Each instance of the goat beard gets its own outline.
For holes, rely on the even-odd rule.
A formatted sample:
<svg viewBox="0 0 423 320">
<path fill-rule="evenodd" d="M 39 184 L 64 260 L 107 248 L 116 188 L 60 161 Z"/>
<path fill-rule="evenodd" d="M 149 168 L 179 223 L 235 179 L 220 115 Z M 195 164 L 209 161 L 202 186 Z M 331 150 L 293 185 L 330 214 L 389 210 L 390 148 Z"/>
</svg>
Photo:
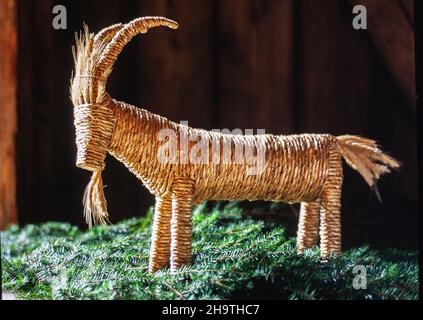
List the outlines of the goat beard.
<svg viewBox="0 0 423 320">
<path fill-rule="evenodd" d="M 101 175 L 102 170 L 98 170 L 93 172 L 91 179 L 87 186 L 85 190 L 83 199 L 84 211 L 84 216 L 90 229 L 94 225 L 102 224 L 103 225 L 107 225 L 109 221 L 107 209 L 107 202 L 104 194 L 104 190 L 103 183 Z"/>
</svg>

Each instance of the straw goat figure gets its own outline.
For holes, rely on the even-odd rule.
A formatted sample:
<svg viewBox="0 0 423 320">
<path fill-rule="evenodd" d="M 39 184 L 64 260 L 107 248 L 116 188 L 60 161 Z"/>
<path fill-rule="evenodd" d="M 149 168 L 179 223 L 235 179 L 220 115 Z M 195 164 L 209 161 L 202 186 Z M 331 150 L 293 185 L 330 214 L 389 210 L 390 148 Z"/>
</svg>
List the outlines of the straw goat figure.
<svg viewBox="0 0 423 320">
<path fill-rule="evenodd" d="M 94 172 L 84 194 L 84 214 L 89 225 L 108 222 L 107 208 L 101 176 L 107 152 L 125 164 L 129 170 L 135 174 L 156 198 L 150 254 L 149 271 L 152 273 L 167 266 L 169 262 L 172 273 L 184 265 L 191 263 L 192 222 L 191 211 L 193 205 L 208 200 L 255 200 L 282 201 L 301 204 L 297 242 L 299 252 L 316 245 L 320 237 L 321 256 L 326 257 L 341 252 L 341 188 L 343 179 L 342 158 L 353 168 L 358 171 L 372 188 L 376 189 L 376 182 L 380 175 L 400 166 L 396 160 L 381 152 L 374 141 L 357 136 L 347 135 L 337 137 L 327 134 L 309 134 L 285 136 L 269 135 L 234 135 L 195 129 L 111 98 L 106 91 L 106 82 L 114 63 L 124 47 L 135 35 L 146 32 L 150 28 L 164 25 L 175 30 L 179 25 L 170 19 L 159 17 L 146 17 L 136 19 L 126 24 L 117 24 L 104 29 L 96 35 L 89 33 L 86 26 L 77 39 L 74 49 L 75 70 L 71 79 L 71 98 L 74 105 L 74 122 L 76 130 L 77 156 L 76 166 Z M 216 161 L 205 163 L 180 162 L 174 163 L 160 161 L 160 148 L 164 143 L 157 138 L 163 130 L 172 130 L 179 143 L 184 137 L 190 137 L 187 150 L 183 150 L 178 143 L 177 150 L 181 156 L 193 151 L 196 145 L 191 138 L 198 137 L 206 141 L 206 151 L 211 150 L 213 141 L 229 147 L 230 151 L 250 148 L 254 154 L 261 152 L 265 155 L 262 171 L 257 174 L 248 174 L 251 164 L 227 161 L 219 152 Z M 211 156 L 207 153 L 206 157 L 209 161 Z"/>
</svg>

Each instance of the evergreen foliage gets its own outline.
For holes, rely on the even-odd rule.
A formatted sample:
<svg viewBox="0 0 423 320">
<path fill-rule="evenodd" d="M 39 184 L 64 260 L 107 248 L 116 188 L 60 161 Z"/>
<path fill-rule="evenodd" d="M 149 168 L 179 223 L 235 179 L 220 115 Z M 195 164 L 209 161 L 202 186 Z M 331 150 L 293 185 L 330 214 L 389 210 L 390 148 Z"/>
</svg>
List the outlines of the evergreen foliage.
<svg viewBox="0 0 423 320">
<path fill-rule="evenodd" d="M 244 217 L 238 203 L 231 203 L 225 206 L 218 204 L 210 210 L 204 205 L 197 206 L 193 213 L 193 265 L 182 269 L 175 275 L 170 275 L 168 268 L 153 275 L 147 273 L 152 215 L 152 208 L 146 217 L 130 219 L 108 227 L 99 226 L 85 232 L 65 223 L 47 223 L 39 225 L 28 225 L 20 229 L 16 225 L 1 233 L 2 286 L 22 298 L 53 299 L 236 299 L 240 298 L 277 299 L 418 299 L 418 252 L 407 252 L 394 249 L 378 251 L 363 247 L 344 252 L 340 257 L 326 261 L 320 261 L 318 247 L 308 250 L 300 257 L 295 250 L 295 239 L 287 239 L 282 228 L 275 224 Z M 352 285 L 354 276 L 352 268 L 356 265 L 365 265 L 367 270 L 367 289 L 355 290 Z"/>
</svg>

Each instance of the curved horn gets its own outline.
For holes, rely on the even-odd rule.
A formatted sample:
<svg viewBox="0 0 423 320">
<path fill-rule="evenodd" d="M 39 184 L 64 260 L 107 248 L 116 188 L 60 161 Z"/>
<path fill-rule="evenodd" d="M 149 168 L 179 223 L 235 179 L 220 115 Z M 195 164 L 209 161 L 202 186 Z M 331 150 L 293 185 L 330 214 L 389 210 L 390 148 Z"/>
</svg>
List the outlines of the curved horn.
<svg viewBox="0 0 423 320">
<path fill-rule="evenodd" d="M 105 28 L 95 35 L 94 40 L 94 45 L 100 45 L 101 43 L 105 43 L 110 41 L 115 35 L 120 30 L 125 26 L 121 23 L 119 23 Z"/>
<path fill-rule="evenodd" d="M 166 26 L 172 29 L 178 29 L 178 23 L 170 19 L 162 17 L 141 17 L 143 18 L 138 18 L 128 23 L 115 34 L 113 38 L 104 50 L 102 55 L 97 66 L 98 75 L 103 76 L 105 71 L 108 71 L 116 60 L 118 56 L 121 52 L 126 44 L 136 35 L 140 33 L 146 33 L 149 28 L 160 26 Z"/>
</svg>

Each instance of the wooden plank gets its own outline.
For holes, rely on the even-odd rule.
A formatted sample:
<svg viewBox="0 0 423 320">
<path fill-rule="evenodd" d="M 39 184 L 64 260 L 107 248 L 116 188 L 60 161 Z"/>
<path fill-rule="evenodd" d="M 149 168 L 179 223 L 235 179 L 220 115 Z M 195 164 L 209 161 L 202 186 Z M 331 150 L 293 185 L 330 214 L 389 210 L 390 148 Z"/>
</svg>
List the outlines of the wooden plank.
<svg viewBox="0 0 423 320">
<path fill-rule="evenodd" d="M 17 39 L 17 28 L 16 5 L 15 0 L 2 0 L 0 3 L 0 27 L 2 31 L 0 33 L 0 99 L 1 103 L 0 122 L 1 127 L 0 134 L 0 229 L 3 229 L 12 223 L 17 223 L 18 219 L 17 215 L 16 196 L 15 139 L 17 130 L 16 101 L 16 92 L 17 88 L 16 71 Z"/>
<path fill-rule="evenodd" d="M 220 1 L 218 11 L 218 52 L 218 82 L 219 104 L 217 110 L 221 127 L 230 129 L 239 128 L 263 128 L 269 133 L 293 133 L 294 128 L 293 123 L 295 108 L 293 104 L 294 74 L 293 56 L 294 52 L 293 41 L 294 24 L 293 15 L 293 1 L 288 0 L 280 1 Z"/>
<path fill-rule="evenodd" d="M 367 8 L 368 28 L 368 32 L 383 61 L 401 89 L 409 108 L 415 115 L 416 109 L 415 75 L 414 36 L 412 21 L 413 11 L 413 5 L 412 0 L 389 1 L 377 0 L 350 0 L 352 5 L 363 5 Z"/>
<path fill-rule="evenodd" d="M 34 98 L 34 94 L 37 90 L 37 82 L 34 83 L 35 64 L 40 61 L 36 54 L 34 34 L 40 33 L 35 28 L 34 14 L 36 7 L 36 2 L 28 0 L 17 1 L 19 34 L 18 41 L 19 48 L 18 57 L 18 103 L 18 123 L 19 129 L 17 137 L 17 197 L 19 208 L 19 217 L 20 223 L 37 222 L 33 218 L 38 218 L 41 222 L 44 218 L 43 214 L 35 215 L 37 192 L 35 185 L 36 156 L 35 158 L 37 137 L 35 130 L 35 108 L 36 102 Z"/>
<path fill-rule="evenodd" d="M 153 29 L 138 40 L 138 52 L 139 78 L 138 85 L 140 106 L 144 106 L 151 111 L 167 117 L 175 121 L 188 120 L 190 125 L 194 127 L 201 127 L 210 129 L 210 119 L 212 115 L 213 101 L 213 65 L 212 20 L 212 2 L 189 0 L 178 1 L 177 5 L 171 1 L 160 0 L 152 2 L 141 2 L 139 8 L 140 16 L 147 15 L 162 15 L 178 21 L 181 26 L 176 30 L 171 30 L 164 28 Z"/>
<path fill-rule="evenodd" d="M 38 216 L 43 215 L 45 219 L 52 220 L 58 220 L 57 212 L 63 210 L 62 205 L 65 194 L 61 188 L 60 177 L 61 162 L 58 160 L 59 155 L 58 148 L 62 145 L 62 141 L 57 139 L 57 133 L 62 129 L 58 123 L 58 119 L 60 112 L 60 106 L 56 102 L 56 94 L 58 87 L 67 85 L 67 82 L 58 82 L 54 81 L 56 71 L 55 63 L 60 63 L 55 59 L 56 51 L 53 40 L 54 33 L 61 32 L 53 28 L 51 23 L 53 16 L 51 12 L 54 5 L 53 0 L 45 0 L 43 1 L 37 1 L 33 12 L 34 18 L 34 25 L 37 32 L 32 34 L 34 45 L 34 50 L 31 54 L 35 53 L 37 57 L 43 57 L 42 61 L 37 60 L 32 67 L 34 73 L 33 80 L 37 88 L 33 93 L 34 105 L 34 130 L 33 134 L 36 138 L 34 142 L 35 146 L 34 157 L 34 190 L 36 197 L 34 210 L 30 213 L 32 217 L 32 221 L 36 221 Z"/>
<path fill-rule="evenodd" d="M 346 133 L 368 135 L 372 120 L 372 109 L 370 104 L 377 89 L 375 78 L 378 62 L 369 44 L 359 31 L 354 30 L 351 23 L 353 16 L 349 7 L 340 1 L 333 0 L 325 1 L 318 5 L 312 0 L 302 0 L 300 4 L 301 45 L 300 62 L 301 69 L 299 77 L 301 97 L 302 123 L 302 131 L 329 133 L 337 135 Z"/>
</svg>

